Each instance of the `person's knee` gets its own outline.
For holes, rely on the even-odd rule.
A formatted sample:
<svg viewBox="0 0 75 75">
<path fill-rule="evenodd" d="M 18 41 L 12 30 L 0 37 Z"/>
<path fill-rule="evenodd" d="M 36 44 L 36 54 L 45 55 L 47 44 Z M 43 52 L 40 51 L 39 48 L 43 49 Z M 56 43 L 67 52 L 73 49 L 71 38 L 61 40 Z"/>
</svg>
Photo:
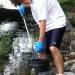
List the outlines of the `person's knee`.
<svg viewBox="0 0 75 75">
<path fill-rule="evenodd" d="M 58 49 L 58 48 L 54 46 L 50 46 L 49 48 L 52 54 L 56 54 Z"/>
</svg>

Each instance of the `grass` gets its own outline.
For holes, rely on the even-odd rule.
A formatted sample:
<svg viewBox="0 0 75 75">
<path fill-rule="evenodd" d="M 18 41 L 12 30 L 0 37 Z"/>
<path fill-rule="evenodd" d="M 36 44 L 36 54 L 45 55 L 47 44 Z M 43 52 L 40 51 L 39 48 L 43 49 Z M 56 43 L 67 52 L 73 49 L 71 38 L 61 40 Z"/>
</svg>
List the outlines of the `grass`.
<svg viewBox="0 0 75 75">
<path fill-rule="evenodd" d="M 75 0 L 57 0 L 59 1 L 61 5 L 65 5 L 63 4 L 68 5 L 75 5 Z"/>
</svg>

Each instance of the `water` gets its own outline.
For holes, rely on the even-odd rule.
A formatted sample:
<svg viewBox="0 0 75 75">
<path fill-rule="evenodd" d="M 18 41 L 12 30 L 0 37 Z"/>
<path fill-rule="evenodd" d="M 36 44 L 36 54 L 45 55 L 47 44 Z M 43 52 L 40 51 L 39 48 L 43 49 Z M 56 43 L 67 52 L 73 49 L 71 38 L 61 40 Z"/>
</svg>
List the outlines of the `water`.
<svg viewBox="0 0 75 75">
<path fill-rule="evenodd" d="M 5 65 L 5 67 L 3 75 L 30 75 L 31 73 L 29 63 L 28 59 L 29 60 L 31 60 L 33 58 L 37 58 L 37 56 L 33 50 L 34 40 L 33 36 L 31 33 L 30 34 L 26 24 L 25 19 L 23 19 L 25 24 L 26 31 L 27 32 L 19 31 L 15 33 L 17 36 L 18 37 L 13 38 L 13 41 L 12 46 L 14 50 L 9 56 L 9 63 Z M 9 27 L 10 27 L 8 30 L 6 27 L 7 31 L 10 29 L 11 30 L 11 27 L 14 28 L 11 26 L 7 24 L 8 26 Z"/>
<path fill-rule="evenodd" d="M 12 46 L 14 50 L 14 52 L 9 55 L 9 64 L 8 64 L 5 66 L 4 75 L 10 75 L 14 73 L 15 74 L 19 75 L 20 73 L 19 72 L 21 71 L 21 69 L 25 69 L 27 67 L 27 61 L 28 59 L 31 59 L 31 56 L 32 56 L 32 44 L 29 41 L 28 37 L 27 37 L 26 33 L 23 32 L 21 33 L 22 36 L 20 36 L 20 34 L 18 34 L 18 37 L 15 38 L 13 38 L 13 43 Z M 22 73 L 21 75 L 23 75 Z M 25 71 L 24 74 L 25 74 Z M 15 71 L 17 71 L 15 72 Z M 28 54 L 29 53 L 29 54 Z M 27 54 L 27 55 L 26 54 Z M 27 56 L 27 57 L 26 57 Z"/>
<path fill-rule="evenodd" d="M 27 69 L 28 70 L 29 70 L 28 65 L 28 60 L 32 58 L 33 47 L 32 49 L 34 38 L 33 40 L 33 35 L 30 33 L 31 34 L 26 34 L 30 32 L 27 32 L 26 32 L 22 30 L 19 30 L 14 34 L 18 36 L 16 37 L 14 37 L 13 40 L 12 47 L 14 50 L 9 56 L 9 62 L 5 65 L 4 70 L 4 71 L 3 75 L 28 75 Z M 0 26 L 0 33 L 2 34 L 6 34 L 6 32 L 13 32 L 17 30 L 15 29 L 18 29 L 17 25 L 19 24 L 16 22 L 2 22 Z"/>
<path fill-rule="evenodd" d="M 17 26 L 17 22 L 5 22 L 7 21 L 3 22 L 0 24 L 0 33 L 12 32 L 16 30 Z"/>
</svg>

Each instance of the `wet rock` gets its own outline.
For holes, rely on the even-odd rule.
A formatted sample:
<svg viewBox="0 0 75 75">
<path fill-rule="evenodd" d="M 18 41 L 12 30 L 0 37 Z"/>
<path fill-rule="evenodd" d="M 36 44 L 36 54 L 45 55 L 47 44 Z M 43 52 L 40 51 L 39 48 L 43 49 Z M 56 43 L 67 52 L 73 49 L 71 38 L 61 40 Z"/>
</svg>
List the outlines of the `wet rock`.
<svg viewBox="0 0 75 75">
<path fill-rule="evenodd" d="M 66 31 L 63 38 L 61 45 L 61 51 L 66 53 L 69 52 L 70 54 L 71 51 L 75 51 L 75 27 L 74 29 L 68 20 L 67 23 Z"/>
</svg>

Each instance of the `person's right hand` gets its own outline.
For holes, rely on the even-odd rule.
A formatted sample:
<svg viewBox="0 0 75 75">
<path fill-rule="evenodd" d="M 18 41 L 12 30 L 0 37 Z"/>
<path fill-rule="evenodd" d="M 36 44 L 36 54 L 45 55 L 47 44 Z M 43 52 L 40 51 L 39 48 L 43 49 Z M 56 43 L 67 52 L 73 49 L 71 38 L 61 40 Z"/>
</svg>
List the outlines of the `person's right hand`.
<svg viewBox="0 0 75 75">
<path fill-rule="evenodd" d="M 20 5 L 18 10 L 19 10 L 21 16 L 25 16 L 26 14 L 26 12 L 25 5 L 22 4 Z"/>
<path fill-rule="evenodd" d="M 45 51 L 46 46 L 46 42 L 45 41 L 43 42 L 38 41 L 35 43 L 34 50 L 36 53 L 43 53 L 41 52 Z"/>
</svg>

